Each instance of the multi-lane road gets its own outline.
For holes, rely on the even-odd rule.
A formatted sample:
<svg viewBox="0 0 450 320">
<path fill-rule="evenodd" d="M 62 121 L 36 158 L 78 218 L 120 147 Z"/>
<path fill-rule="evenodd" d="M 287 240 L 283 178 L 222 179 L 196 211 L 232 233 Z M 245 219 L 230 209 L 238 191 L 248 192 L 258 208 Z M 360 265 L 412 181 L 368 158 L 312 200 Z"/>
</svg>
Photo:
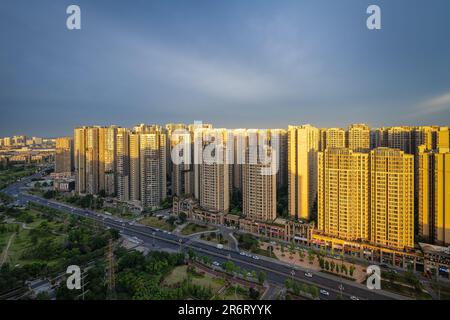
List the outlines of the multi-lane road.
<svg viewBox="0 0 450 320">
<path fill-rule="evenodd" d="M 312 272 L 312 278 L 305 275 L 308 270 L 267 258 L 254 259 L 251 255 L 244 255 L 239 251 L 218 248 L 214 245 L 179 235 L 166 232 L 126 220 L 84 209 L 74 207 L 67 204 L 46 199 L 26 193 L 25 186 L 34 178 L 38 178 L 42 175 L 38 173 L 7 187 L 2 192 L 11 196 L 17 204 L 35 203 L 75 215 L 94 220 L 106 228 L 112 228 L 120 231 L 124 235 L 138 238 L 143 241 L 146 246 L 162 249 L 183 250 L 191 248 L 199 254 L 207 255 L 214 261 L 221 263 L 228 261 L 232 261 L 242 269 L 266 272 L 266 281 L 282 286 L 287 278 L 311 285 L 316 285 L 320 292 L 327 291 L 328 295 L 320 293 L 320 299 L 336 299 L 342 294 L 343 299 L 379 300 L 394 299 L 407 299 L 404 297 L 381 290 L 370 290 L 364 285 L 329 275 L 316 272 Z M 339 290 L 342 284 L 343 291 Z"/>
</svg>

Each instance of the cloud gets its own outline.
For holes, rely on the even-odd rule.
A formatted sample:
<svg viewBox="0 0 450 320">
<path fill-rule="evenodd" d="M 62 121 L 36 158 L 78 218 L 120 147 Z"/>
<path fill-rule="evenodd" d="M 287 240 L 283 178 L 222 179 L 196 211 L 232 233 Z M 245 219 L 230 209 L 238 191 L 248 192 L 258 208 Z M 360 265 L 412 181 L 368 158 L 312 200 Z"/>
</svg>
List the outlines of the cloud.
<svg viewBox="0 0 450 320">
<path fill-rule="evenodd" d="M 415 116 L 428 115 L 445 111 L 450 109 L 450 92 L 447 92 L 447 93 L 434 97 L 425 101 L 420 104 L 416 111 Z"/>
</svg>

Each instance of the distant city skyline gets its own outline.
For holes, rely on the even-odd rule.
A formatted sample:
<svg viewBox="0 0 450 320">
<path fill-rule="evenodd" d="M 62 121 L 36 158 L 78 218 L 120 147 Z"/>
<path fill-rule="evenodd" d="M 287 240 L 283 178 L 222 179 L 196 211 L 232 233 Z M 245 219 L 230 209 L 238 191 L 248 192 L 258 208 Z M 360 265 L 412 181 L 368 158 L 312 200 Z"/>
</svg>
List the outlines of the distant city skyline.
<svg viewBox="0 0 450 320">
<path fill-rule="evenodd" d="M 127 128 L 139 123 L 192 123 L 196 120 L 226 128 L 286 128 L 290 125 L 312 124 L 317 127 L 346 127 L 353 123 L 366 123 L 371 127 L 411 125 L 447 125 L 450 118 L 450 53 L 448 18 L 450 3 L 444 0 L 429 2 L 423 0 L 405 1 L 280 1 L 176 1 L 76 1 L 82 12 L 82 30 L 70 31 L 65 28 L 66 9 L 73 1 L 41 1 L 5 0 L 0 3 L 0 71 L 0 137 L 18 135 L 53 137 L 72 135 L 75 126 L 116 124 Z M 378 4 L 382 11 L 382 30 L 371 31 L 366 28 L 366 9 L 369 4 Z"/>
</svg>

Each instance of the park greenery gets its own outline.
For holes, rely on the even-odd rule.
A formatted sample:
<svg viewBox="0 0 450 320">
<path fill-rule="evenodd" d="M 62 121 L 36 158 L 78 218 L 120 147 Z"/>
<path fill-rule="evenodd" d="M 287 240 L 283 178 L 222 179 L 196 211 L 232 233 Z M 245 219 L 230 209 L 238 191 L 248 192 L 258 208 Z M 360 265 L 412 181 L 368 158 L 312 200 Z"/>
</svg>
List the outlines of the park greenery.
<svg viewBox="0 0 450 320">
<path fill-rule="evenodd" d="M 9 164 L 0 164 L 0 191 L 6 187 L 10 184 L 15 182 L 20 179 L 31 175 L 36 172 L 36 165 L 32 164 L 24 164 L 26 165 L 20 164 L 15 165 Z"/>
<path fill-rule="evenodd" d="M 8 208 L 0 212 L 0 243 L 4 244 L 6 239 L 10 239 L 14 235 L 9 252 L 4 252 L 5 244 L 0 249 L 5 258 L 0 268 L 0 293 L 25 285 L 25 281 L 40 278 L 47 278 L 51 279 L 65 272 L 67 266 L 74 264 L 81 266 L 99 257 L 104 257 L 105 249 L 109 239 L 118 239 L 118 232 L 111 230 L 99 229 L 91 222 L 84 219 L 67 215 L 57 210 L 33 204 L 30 204 L 26 209 Z"/>
</svg>

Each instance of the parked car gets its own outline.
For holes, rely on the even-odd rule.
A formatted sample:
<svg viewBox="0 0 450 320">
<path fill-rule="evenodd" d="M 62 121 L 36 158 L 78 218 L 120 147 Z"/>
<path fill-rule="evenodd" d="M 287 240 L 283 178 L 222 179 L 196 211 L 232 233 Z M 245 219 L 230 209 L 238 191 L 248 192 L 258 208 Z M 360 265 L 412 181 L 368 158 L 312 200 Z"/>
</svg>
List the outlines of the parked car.
<svg viewBox="0 0 450 320">
<path fill-rule="evenodd" d="M 310 272 L 305 272 L 305 274 L 304 275 L 309 278 L 312 278 L 313 276 L 314 275 Z"/>
</svg>

